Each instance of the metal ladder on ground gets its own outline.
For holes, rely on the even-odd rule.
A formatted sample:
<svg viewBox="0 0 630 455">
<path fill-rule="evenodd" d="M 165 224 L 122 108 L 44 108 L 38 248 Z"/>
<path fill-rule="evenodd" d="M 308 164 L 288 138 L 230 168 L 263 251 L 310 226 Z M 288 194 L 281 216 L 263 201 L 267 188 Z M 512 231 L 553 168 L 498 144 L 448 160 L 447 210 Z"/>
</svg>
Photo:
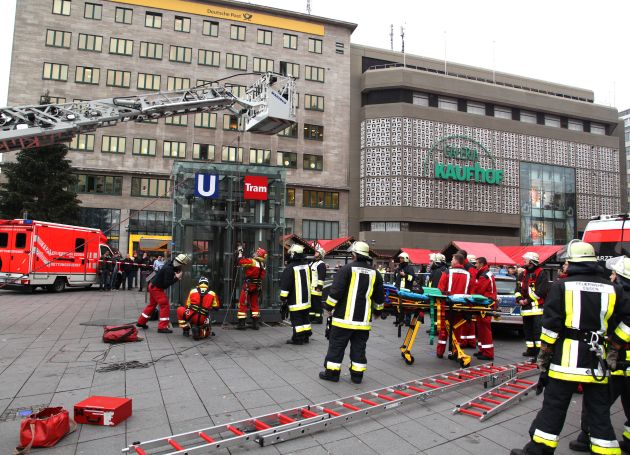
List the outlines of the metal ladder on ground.
<svg viewBox="0 0 630 455">
<path fill-rule="evenodd" d="M 481 422 L 513 405 L 518 403 L 527 396 L 530 392 L 536 388 L 538 382 L 527 380 L 522 378 L 535 375 L 540 372 L 533 363 L 533 367 L 521 368 L 515 377 L 483 393 L 469 401 L 458 405 L 453 411 L 453 415 L 457 413 L 477 417 Z"/>
<path fill-rule="evenodd" d="M 488 364 L 439 374 L 319 404 L 303 406 L 202 429 L 142 442 L 138 441 L 123 449 L 123 453 L 143 455 L 156 454 L 166 455 L 191 454 L 253 442 L 261 446 L 277 443 L 349 422 L 360 417 L 372 415 L 410 403 L 429 399 L 434 396 L 477 383 L 494 386 L 515 378 L 524 371 L 531 370 L 532 364 L 521 362 L 502 366 Z"/>
</svg>

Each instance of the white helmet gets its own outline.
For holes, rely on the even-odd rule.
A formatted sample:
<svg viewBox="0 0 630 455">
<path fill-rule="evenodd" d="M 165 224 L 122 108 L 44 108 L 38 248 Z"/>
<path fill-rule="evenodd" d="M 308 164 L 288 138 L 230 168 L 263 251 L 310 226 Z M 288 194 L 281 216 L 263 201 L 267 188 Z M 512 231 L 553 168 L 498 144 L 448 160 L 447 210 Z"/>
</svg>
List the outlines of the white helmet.
<svg viewBox="0 0 630 455">
<path fill-rule="evenodd" d="M 446 261 L 446 259 L 444 255 L 440 253 L 435 253 L 434 256 L 434 261 L 437 263 L 445 263 Z"/>
<path fill-rule="evenodd" d="M 190 256 L 182 253 L 177 255 L 173 261 L 174 265 L 177 266 L 183 266 L 189 264 L 191 260 Z"/>
<path fill-rule="evenodd" d="M 369 245 L 365 242 L 360 241 L 356 241 L 352 244 L 351 251 L 354 253 L 358 255 L 364 256 L 369 258 Z"/>
<path fill-rule="evenodd" d="M 296 254 L 300 255 L 304 253 L 304 248 L 301 244 L 294 243 L 289 247 L 288 252 L 289 255 L 292 259 Z"/>
<path fill-rule="evenodd" d="M 408 253 L 404 252 L 401 252 L 398 257 L 403 259 L 404 261 L 404 262 L 408 263 L 410 260 Z"/>
<path fill-rule="evenodd" d="M 535 266 L 539 264 L 539 256 L 537 253 L 533 252 L 527 252 L 521 257 L 526 261 L 532 262 Z"/>
<path fill-rule="evenodd" d="M 597 261 L 594 250 L 593 246 L 591 244 L 581 241 L 577 239 L 574 239 L 567 245 L 566 250 L 566 255 L 565 259 L 569 262 L 593 262 Z"/>
<path fill-rule="evenodd" d="M 477 261 L 477 257 L 475 255 L 469 254 L 468 254 L 467 258 L 470 263 L 474 265 Z"/>
<path fill-rule="evenodd" d="M 322 260 L 324 258 L 326 253 L 324 249 L 320 246 L 316 246 L 318 247 L 315 247 L 315 252 L 319 254 Z"/>
<path fill-rule="evenodd" d="M 615 272 L 619 275 L 625 278 L 630 280 L 630 258 L 623 256 L 611 258 L 606 261 L 606 268 Z"/>
<path fill-rule="evenodd" d="M 436 253 L 430 253 L 429 256 L 429 260 L 432 262 L 436 262 Z"/>
</svg>

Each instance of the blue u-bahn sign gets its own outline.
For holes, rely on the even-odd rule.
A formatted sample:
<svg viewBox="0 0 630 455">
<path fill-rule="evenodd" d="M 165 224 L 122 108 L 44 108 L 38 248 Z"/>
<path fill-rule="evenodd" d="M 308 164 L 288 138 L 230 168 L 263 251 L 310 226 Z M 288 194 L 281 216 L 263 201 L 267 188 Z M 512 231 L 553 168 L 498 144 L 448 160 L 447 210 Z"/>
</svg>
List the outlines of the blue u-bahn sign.
<svg viewBox="0 0 630 455">
<path fill-rule="evenodd" d="M 195 173 L 195 185 L 194 192 L 195 196 L 199 197 L 204 198 L 214 199 L 219 197 L 219 190 L 218 175 L 203 173 Z"/>
</svg>

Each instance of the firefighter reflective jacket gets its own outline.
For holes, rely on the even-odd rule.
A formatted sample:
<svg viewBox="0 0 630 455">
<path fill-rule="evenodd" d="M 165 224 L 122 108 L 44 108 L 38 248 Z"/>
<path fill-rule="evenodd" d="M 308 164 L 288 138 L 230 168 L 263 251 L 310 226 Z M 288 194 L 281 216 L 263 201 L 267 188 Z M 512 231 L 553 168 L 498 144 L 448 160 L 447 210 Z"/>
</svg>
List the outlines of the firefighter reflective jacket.
<svg viewBox="0 0 630 455">
<path fill-rule="evenodd" d="M 265 264 L 262 262 L 252 258 L 241 258 L 239 261 L 239 266 L 243 267 L 245 274 L 245 283 L 250 291 L 259 290 L 262 286 L 262 282 L 266 273 Z"/>
<path fill-rule="evenodd" d="M 619 366 L 617 370 L 611 372 L 612 375 L 619 376 L 626 376 L 630 374 L 630 343 L 624 343 L 619 353 L 618 362 Z M 620 275 L 617 275 L 616 286 L 620 288 L 622 292 L 624 300 L 626 303 L 630 302 L 630 281 Z M 609 325 L 612 327 L 617 327 L 621 321 L 617 320 L 615 314 L 615 318 L 610 320 Z"/>
<path fill-rule="evenodd" d="M 443 273 L 448 273 L 448 269 L 445 264 L 441 263 L 434 263 L 431 267 L 430 271 L 430 275 L 428 285 L 430 287 L 437 288 L 441 277 Z"/>
<path fill-rule="evenodd" d="M 463 265 L 454 265 L 444 273 L 442 275 L 438 284 L 438 287 L 442 293 L 446 295 L 461 294 L 469 294 L 473 284 L 472 282 L 470 273 L 464 269 Z"/>
<path fill-rule="evenodd" d="M 592 383 L 603 377 L 605 373 L 599 364 L 588 342 L 596 337 L 592 333 L 607 334 L 617 343 L 622 344 L 630 342 L 630 310 L 627 299 L 624 299 L 621 289 L 602 276 L 603 270 L 594 262 L 572 263 L 568 269 L 568 278 L 553 283 L 548 294 L 542 319 L 542 330 L 541 341 L 555 347 L 549 370 L 549 377 L 561 380 Z M 599 339 L 599 344 L 603 343 L 603 336 Z"/>
<path fill-rule="evenodd" d="M 321 296 L 326 276 L 326 267 L 325 262 L 321 260 L 316 260 L 309 264 L 311 275 L 311 295 Z"/>
<path fill-rule="evenodd" d="M 281 289 L 280 296 L 282 300 L 287 300 L 289 311 L 298 311 L 310 308 L 310 299 L 311 287 L 310 268 L 304 258 L 293 258 L 287 265 L 282 274 L 280 283 Z"/>
<path fill-rule="evenodd" d="M 492 305 L 493 309 L 496 304 L 497 298 L 497 293 L 496 282 L 493 273 L 489 271 L 488 265 L 486 265 L 477 271 L 477 280 L 473 292 L 476 294 L 482 295 L 496 302 Z"/>
<path fill-rule="evenodd" d="M 523 274 L 522 281 L 515 295 L 516 299 L 525 299 L 529 302 L 521 307 L 521 316 L 535 316 L 543 314 L 543 304 L 549 290 L 549 282 L 546 273 L 538 266 L 533 268 L 527 268 Z"/>
<path fill-rule="evenodd" d="M 185 310 L 179 322 L 181 326 L 187 322 L 193 325 L 201 325 L 206 324 L 209 320 L 209 314 L 211 309 L 218 310 L 220 306 L 219 300 L 216 294 L 210 290 L 202 296 L 199 292 L 197 288 L 193 288 L 189 293 L 185 306 Z"/>
<path fill-rule="evenodd" d="M 372 311 L 379 312 L 383 310 L 385 298 L 382 275 L 376 271 L 368 261 L 360 258 L 341 267 L 334 278 L 329 296 L 325 304 L 325 308 L 333 313 L 331 325 L 342 328 L 358 330 L 371 330 Z"/>
<path fill-rule="evenodd" d="M 401 289 L 405 289 L 411 291 L 415 272 L 413 267 L 408 263 L 402 262 L 404 263 L 399 263 L 398 267 L 395 272 L 395 283 L 397 288 Z M 405 275 L 401 276 L 401 272 Z"/>
</svg>

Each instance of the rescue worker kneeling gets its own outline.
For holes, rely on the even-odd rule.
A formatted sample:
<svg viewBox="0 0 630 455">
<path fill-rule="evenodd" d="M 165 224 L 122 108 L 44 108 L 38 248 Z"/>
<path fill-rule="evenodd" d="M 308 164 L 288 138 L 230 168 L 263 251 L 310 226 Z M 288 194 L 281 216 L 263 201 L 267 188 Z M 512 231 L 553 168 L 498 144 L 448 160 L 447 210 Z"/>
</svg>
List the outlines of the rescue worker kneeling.
<svg viewBox="0 0 630 455">
<path fill-rule="evenodd" d="M 332 312 L 328 352 L 325 359 L 325 371 L 319 373 L 319 378 L 335 382 L 339 381 L 340 371 L 346 347 L 350 341 L 350 358 L 351 362 L 350 371 L 352 382 L 357 384 L 362 382 L 363 374 L 367 367 L 366 346 L 371 327 L 372 311 L 377 317 L 383 309 L 385 297 L 382 276 L 372 266 L 367 243 L 359 241 L 352 244 L 352 252 L 354 261 L 340 268 L 334 278 L 329 296 L 325 304 L 326 312 Z"/>
<path fill-rule="evenodd" d="M 311 278 L 309 266 L 304 255 L 304 247 L 298 244 L 293 244 L 288 250 L 289 260 L 282 274 L 280 283 L 281 287 L 280 297 L 282 304 L 281 316 L 283 320 L 289 315 L 293 329 L 292 338 L 286 341 L 287 344 L 301 345 L 308 342 L 312 333 L 309 315 L 310 308 L 311 288 Z"/>
<path fill-rule="evenodd" d="M 183 329 L 183 335 L 188 337 L 192 331 L 193 340 L 197 340 L 209 337 L 212 333 L 210 311 L 219 309 L 220 305 L 217 295 L 209 289 L 209 282 L 207 278 L 201 276 L 196 287 L 190 291 L 185 306 L 177 307 L 177 312 L 179 327 Z"/>
<path fill-rule="evenodd" d="M 547 297 L 542 318 L 541 346 L 537 361 L 542 374 L 549 372 L 542 407 L 529 430 L 531 441 L 522 449 L 513 449 L 510 455 L 533 454 L 552 454 L 556 449 L 572 397 L 581 382 L 583 389 L 583 405 L 586 409 L 587 425 L 589 432 L 591 452 L 601 454 L 621 454 L 610 419 L 610 401 L 606 368 L 606 354 L 602 345 L 605 335 L 609 335 L 612 343 L 618 346 L 630 341 L 630 316 L 627 303 L 623 298 L 622 290 L 614 287 L 603 275 L 603 271 L 598 264 L 592 245 L 574 239 L 567 247 L 566 258 L 569 263 L 567 278 L 553 283 Z M 609 361 L 617 355 L 614 350 Z"/>
</svg>

